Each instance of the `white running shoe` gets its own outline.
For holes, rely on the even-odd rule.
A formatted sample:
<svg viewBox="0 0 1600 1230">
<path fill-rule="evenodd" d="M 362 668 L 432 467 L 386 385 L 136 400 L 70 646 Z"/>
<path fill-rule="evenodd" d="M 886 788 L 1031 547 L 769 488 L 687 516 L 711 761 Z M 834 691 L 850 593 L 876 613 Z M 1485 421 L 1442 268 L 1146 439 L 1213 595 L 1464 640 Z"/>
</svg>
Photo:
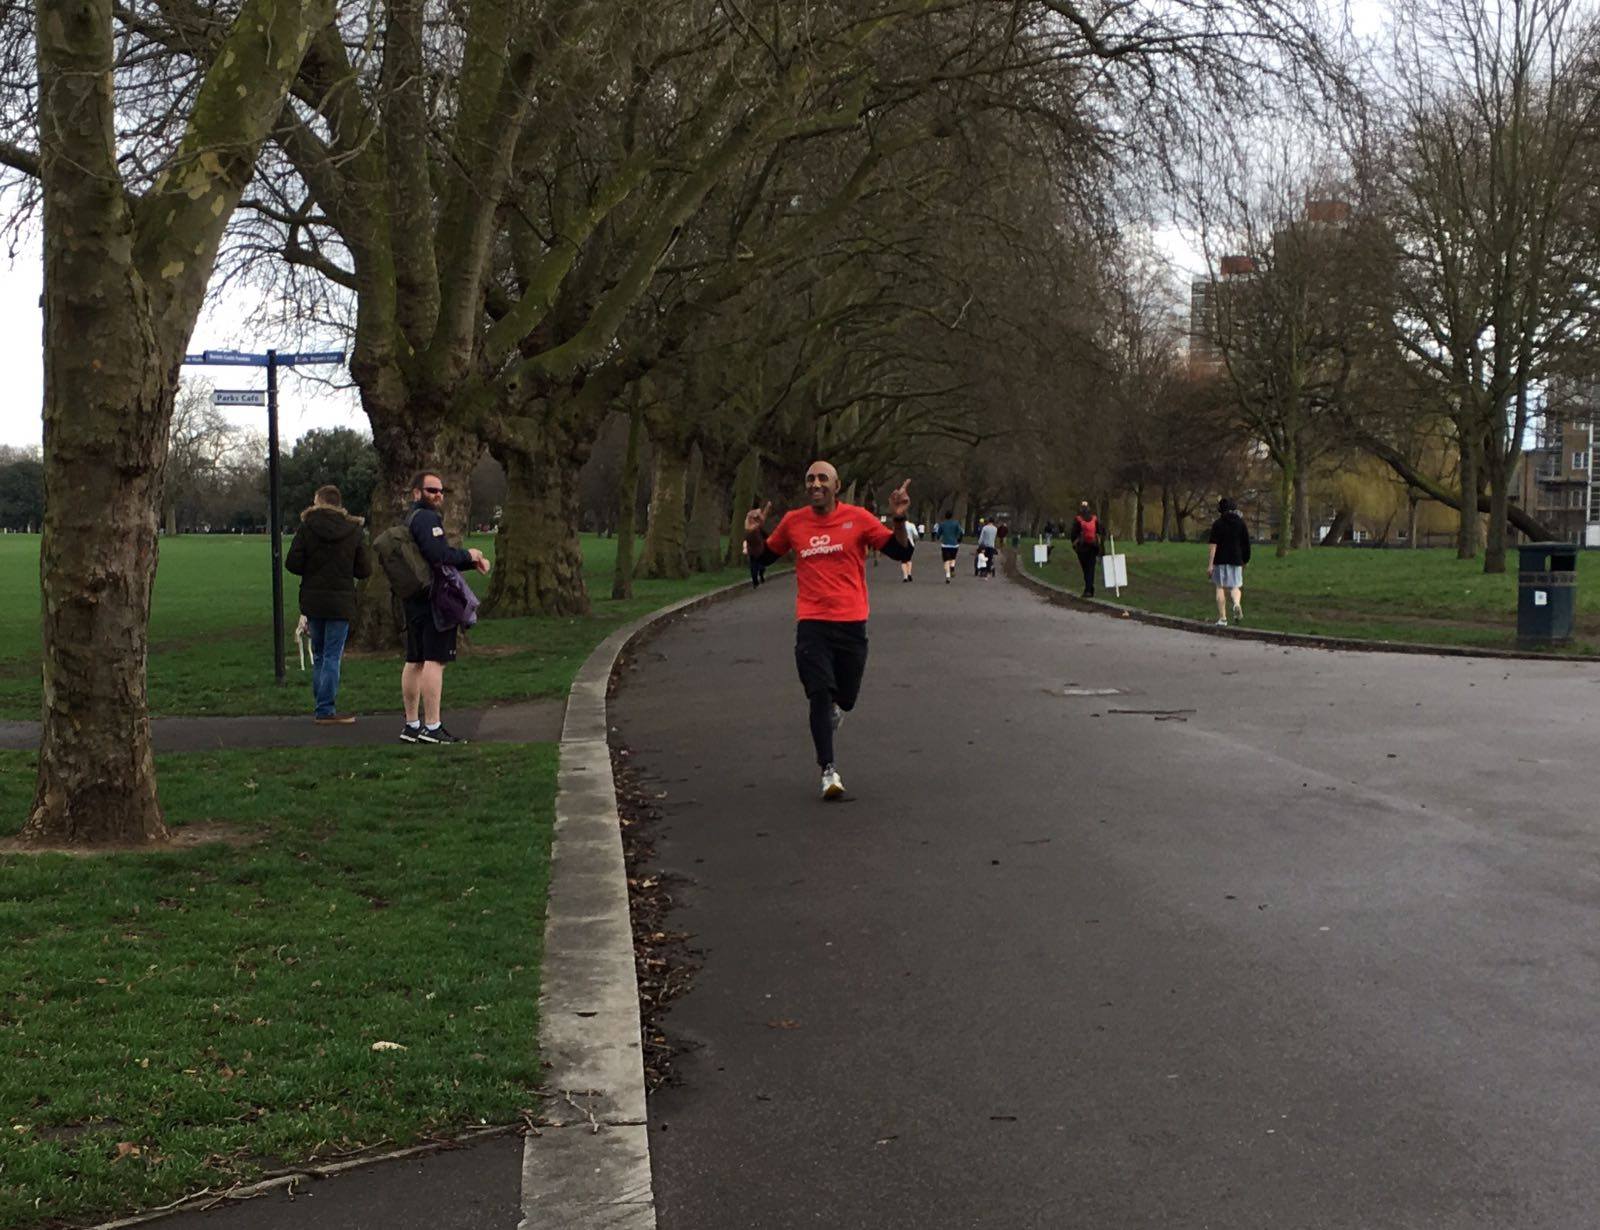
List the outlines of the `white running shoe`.
<svg viewBox="0 0 1600 1230">
<path fill-rule="evenodd" d="M 1242 609 L 1237 603 L 1233 607 L 1232 617 L 1234 621 L 1238 622 L 1242 621 Z"/>
<path fill-rule="evenodd" d="M 1219 618 L 1216 622 L 1216 626 L 1223 627 L 1227 627 L 1229 622 L 1225 619 Z"/>
<path fill-rule="evenodd" d="M 844 793 L 844 788 L 841 777 L 833 765 L 829 765 L 824 768 L 821 778 L 821 797 L 826 800 L 832 800 L 840 798 Z"/>
</svg>

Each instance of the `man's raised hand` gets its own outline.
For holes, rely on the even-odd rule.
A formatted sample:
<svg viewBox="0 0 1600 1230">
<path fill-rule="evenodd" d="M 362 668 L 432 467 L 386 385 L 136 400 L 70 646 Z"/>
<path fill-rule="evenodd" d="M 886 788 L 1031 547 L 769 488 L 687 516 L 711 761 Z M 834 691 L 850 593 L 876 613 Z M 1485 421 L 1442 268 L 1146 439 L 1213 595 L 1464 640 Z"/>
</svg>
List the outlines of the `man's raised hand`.
<svg viewBox="0 0 1600 1230">
<path fill-rule="evenodd" d="M 906 516 L 910 506 L 909 485 L 909 477 L 890 494 L 889 500 L 891 515 L 898 517 Z"/>
<path fill-rule="evenodd" d="M 772 505 L 768 500 L 758 509 L 752 509 L 747 513 L 744 525 L 746 535 L 761 531 L 770 512 Z"/>
</svg>

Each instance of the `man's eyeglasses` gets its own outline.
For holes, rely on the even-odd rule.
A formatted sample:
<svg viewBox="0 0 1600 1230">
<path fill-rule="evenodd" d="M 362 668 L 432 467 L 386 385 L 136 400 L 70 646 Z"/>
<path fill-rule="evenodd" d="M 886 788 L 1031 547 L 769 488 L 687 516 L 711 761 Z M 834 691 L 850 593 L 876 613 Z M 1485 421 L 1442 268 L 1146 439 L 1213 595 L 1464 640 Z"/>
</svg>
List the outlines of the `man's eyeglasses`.
<svg viewBox="0 0 1600 1230">
<path fill-rule="evenodd" d="M 423 487 L 422 491 L 427 494 L 444 494 L 448 493 L 449 489 L 445 487 Z"/>
</svg>

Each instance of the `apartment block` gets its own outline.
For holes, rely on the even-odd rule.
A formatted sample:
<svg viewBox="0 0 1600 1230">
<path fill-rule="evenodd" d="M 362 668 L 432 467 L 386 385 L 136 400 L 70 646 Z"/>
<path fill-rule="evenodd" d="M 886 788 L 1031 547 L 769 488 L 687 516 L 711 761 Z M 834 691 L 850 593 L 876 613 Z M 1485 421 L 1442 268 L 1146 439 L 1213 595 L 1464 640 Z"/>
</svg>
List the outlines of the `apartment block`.
<svg viewBox="0 0 1600 1230">
<path fill-rule="evenodd" d="M 1600 475 L 1596 468 L 1596 415 L 1600 408 L 1600 383 L 1590 382 L 1582 386 L 1569 383 L 1551 386 L 1549 402 L 1551 408 L 1537 431 L 1533 447 L 1524 452 L 1518 488 L 1522 507 L 1552 530 L 1559 539 L 1600 548 Z"/>
</svg>

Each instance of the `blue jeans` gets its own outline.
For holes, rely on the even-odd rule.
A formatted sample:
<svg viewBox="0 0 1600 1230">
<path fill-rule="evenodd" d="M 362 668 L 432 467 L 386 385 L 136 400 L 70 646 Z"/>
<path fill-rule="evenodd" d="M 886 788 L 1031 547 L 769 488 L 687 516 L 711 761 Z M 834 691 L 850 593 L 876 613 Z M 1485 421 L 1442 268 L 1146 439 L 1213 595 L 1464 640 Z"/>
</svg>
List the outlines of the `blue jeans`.
<svg viewBox="0 0 1600 1230">
<path fill-rule="evenodd" d="M 341 660 L 349 631 L 349 620 L 308 617 L 313 660 L 312 684 L 315 701 L 315 717 L 335 716 L 336 711 L 336 698 L 340 681 Z"/>
</svg>

